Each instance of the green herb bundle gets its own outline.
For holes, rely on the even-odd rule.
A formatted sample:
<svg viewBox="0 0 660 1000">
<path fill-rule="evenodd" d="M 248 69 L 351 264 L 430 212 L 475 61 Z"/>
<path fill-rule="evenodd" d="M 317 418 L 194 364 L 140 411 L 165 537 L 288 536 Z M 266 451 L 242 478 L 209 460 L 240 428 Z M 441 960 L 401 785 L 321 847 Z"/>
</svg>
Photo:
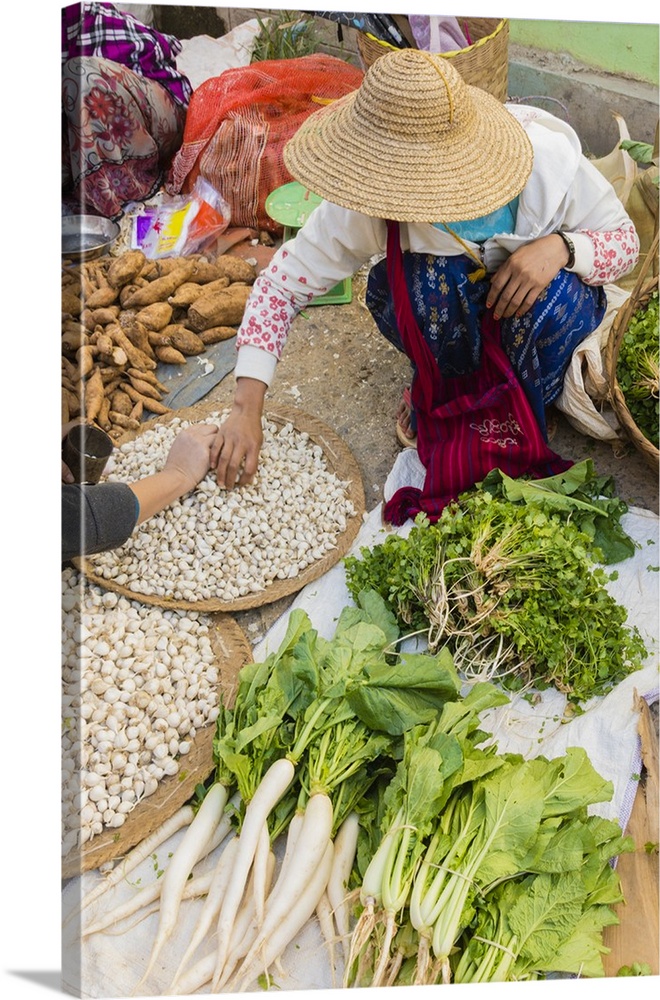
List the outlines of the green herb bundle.
<svg viewBox="0 0 660 1000">
<path fill-rule="evenodd" d="M 654 291 L 647 304 L 634 312 L 621 341 L 616 369 L 617 380 L 633 420 L 642 434 L 657 447 L 659 443 L 659 351 L 660 347 L 659 330 L 658 291 Z"/>
<path fill-rule="evenodd" d="M 485 734 L 479 730 L 479 713 L 503 698 L 491 684 L 477 684 L 463 701 L 448 704 L 434 723 L 414 728 L 404 735 L 404 754 L 381 799 L 380 839 L 372 845 L 368 863 L 361 851 L 360 915 L 353 933 L 344 986 L 420 985 L 538 979 L 552 973 L 602 976 L 602 928 L 617 921 L 611 907 L 622 899 L 620 882 L 609 860 L 635 847 L 631 839 L 623 837 L 619 823 L 589 814 L 589 807 L 612 798 L 612 786 L 595 771 L 584 749 L 571 747 L 563 757 L 526 760 L 514 754 L 497 754 L 493 746 L 481 748 Z"/>
<path fill-rule="evenodd" d="M 380 594 L 403 627 L 426 632 L 431 651 L 441 644 L 449 646 L 458 668 L 468 677 L 499 680 L 509 691 L 531 686 L 540 690 L 552 685 L 565 693 L 573 712 L 592 696 L 604 694 L 642 663 L 647 651 L 637 630 L 626 626 L 627 612 L 606 590 L 607 572 L 594 561 L 602 555 L 592 533 L 579 527 L 578 512 L 528 497 L 518 503 L 480 488 L 447 507 L 434 525 L 420 514 L 407 537 L 390 534 L 382 544 L 345 559 L 348 588 L 352 595 L 371 588 Z"/>
</svg>

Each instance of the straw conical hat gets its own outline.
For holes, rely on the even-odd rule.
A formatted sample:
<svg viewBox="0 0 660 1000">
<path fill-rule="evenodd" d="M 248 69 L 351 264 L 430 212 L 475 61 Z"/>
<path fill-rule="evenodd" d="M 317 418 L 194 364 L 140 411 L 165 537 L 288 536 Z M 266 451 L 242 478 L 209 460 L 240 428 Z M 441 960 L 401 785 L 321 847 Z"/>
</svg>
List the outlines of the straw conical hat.
<svg viewBox="0 0 660 1000">
<path fill-rule="evenodd" d="M 380 57 L 369 68 L 359 89 L 310 115 L 285 147 L 284 160 L 293 177 L 326 200 L 373 217 L 412 222 L 454 222 L 477 218 L 505 205 L 523 189 L 532 167 L 533 151 L 523 127 L 497 99 L 479 88 L 467 85 L 448 59 L 417 50 L 403 49 Z"/>
</svg>

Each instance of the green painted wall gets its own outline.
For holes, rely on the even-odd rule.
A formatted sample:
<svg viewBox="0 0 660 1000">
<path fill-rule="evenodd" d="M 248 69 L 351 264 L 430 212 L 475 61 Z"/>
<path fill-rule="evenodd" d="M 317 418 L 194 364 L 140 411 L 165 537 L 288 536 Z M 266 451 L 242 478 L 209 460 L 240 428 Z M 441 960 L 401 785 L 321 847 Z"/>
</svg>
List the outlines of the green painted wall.
<svg viewBox="0 0 660 1000">
<path fill-rule="evenodd" d="M 555 53 L 566 53 L 586 65 L 595 69 L 634 78 L 657 86 L 659 73 L 659 24 L 532 20 L 510 19 L 510 42 Z"/>
</svg>

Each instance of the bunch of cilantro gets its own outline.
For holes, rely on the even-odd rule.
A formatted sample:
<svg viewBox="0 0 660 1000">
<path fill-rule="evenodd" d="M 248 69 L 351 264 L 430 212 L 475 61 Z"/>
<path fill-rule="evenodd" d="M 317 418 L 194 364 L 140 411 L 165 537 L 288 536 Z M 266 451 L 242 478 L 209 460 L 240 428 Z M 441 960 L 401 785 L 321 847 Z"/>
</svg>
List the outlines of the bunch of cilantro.
<svg viewBox="0 0 660 1000">
<path fill-rule="evenodd" d="M 481 485 L 445 509 L 435 525 L 420 514 L 407 537 L 390 534 L 382 544 L 345 559 L 348 588 L 352 595 L 371 588 L 381 595 L 403 628 L 427 633 L 430 648 L 446 644 L 455 655 L 466 649 L 494 663 L 492 672 L 471 675 L 497 678 L 508 690 L 554 686 L 565 694 L 573 712 L 594 696 L 603 695 L 641 664 L 647 653 L 637 628 L 627 626 L 627 612 L 606 590 L 608 576 L 600 563 L 627 558 L 635 548 L 621 527 L 620 520 L 627 507 L 620 500 L 589 494 L 604 487 L 588 462 L 558 477 L 536 481 L 513 480 L 495 471 Z"/>
</svg>

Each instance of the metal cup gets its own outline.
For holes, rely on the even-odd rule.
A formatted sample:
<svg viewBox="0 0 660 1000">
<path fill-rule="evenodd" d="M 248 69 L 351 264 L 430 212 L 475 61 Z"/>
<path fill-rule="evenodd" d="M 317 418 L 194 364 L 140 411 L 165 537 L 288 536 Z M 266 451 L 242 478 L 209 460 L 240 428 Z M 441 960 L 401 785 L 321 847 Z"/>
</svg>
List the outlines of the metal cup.
<svg viewBox="0 0 660 1000">
<path fill-rule="evenodd" d="M 113 441 L 104 431 L 94 425 L 81 423 L 73 426 L 63 440 L 62 449 L 62 458 L 74 477 L 74 482 L 82 484 L 94 484 L 98 483 L 113 450 Z"/>
</svg>

